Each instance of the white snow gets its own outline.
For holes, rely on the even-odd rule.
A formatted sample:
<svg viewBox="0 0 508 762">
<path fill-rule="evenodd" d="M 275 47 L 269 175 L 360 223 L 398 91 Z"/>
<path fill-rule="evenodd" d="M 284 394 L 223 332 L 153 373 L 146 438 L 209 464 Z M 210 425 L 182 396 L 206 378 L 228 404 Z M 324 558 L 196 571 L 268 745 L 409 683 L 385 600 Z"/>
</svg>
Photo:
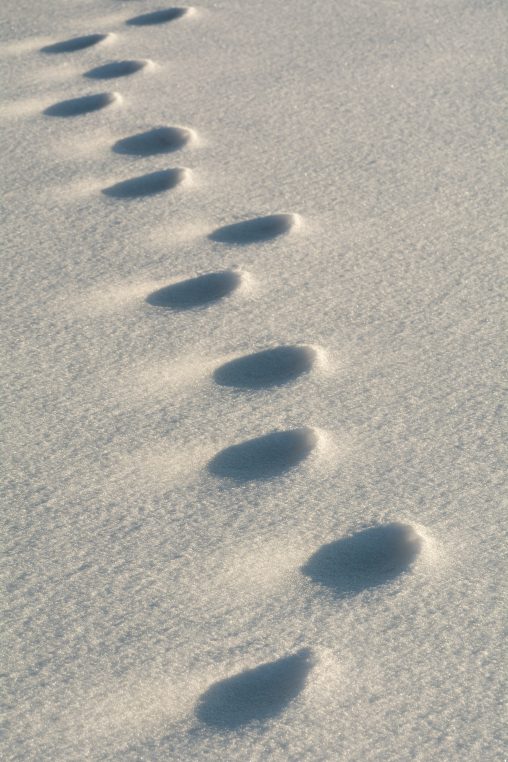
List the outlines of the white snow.
<svg viewBox="0 0 508 762">
<path fill-rule="evenodd" d="M 503 0 L 202 0 L 191 13 L 175 13 L 161 0 L 3 0 L 0 29 L 2 168 L 3 335 L 5 604 L 3 646 L 7 723 L 2 760 L 166 760 L 406 762 L 504 760 L 508 754 L 503 725 L 503 583 L 507 555 L 501 435 L 503 257 L 506 247 L 505 124 L 507 12 Z"/>
</svg>

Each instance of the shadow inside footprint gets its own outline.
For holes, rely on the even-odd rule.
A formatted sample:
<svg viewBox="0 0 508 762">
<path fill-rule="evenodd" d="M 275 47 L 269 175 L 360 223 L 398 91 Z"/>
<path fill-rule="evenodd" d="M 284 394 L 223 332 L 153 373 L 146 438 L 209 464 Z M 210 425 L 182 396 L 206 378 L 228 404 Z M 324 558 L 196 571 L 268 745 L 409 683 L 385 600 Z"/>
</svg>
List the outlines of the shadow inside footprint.
<svg viewBox="0 0 508 762">
<path fill-rule="evenodd" d="M 188 12 L 189 8 L 177 7 L 151 12 L 134 17 L 125 22 L 129 25 L 139 26 L 160 24 L 173 21 L 182 17 Z"/>
<path fill-rule="evenodd" d="M 114 61 L 94 68 L 85 73 L 84 76 L 91 79 L 108 79 L 121 77 L 131 75 L 141 70 L 146 67 L 147 62 L 143 60 L 124 60 L 122 61 Z"/>
<path fill-rule="evenodd" d="M 308 457 L 317 444 L 319 435 L 311 428 L 300 428 L 291 430 L 273 432 L 226 448 L 218 453 L 208 464 L 209 472 L 216 476 L 230 478 L 238 482 L 244 482 L 255 480 L 269 479 L 282 474 L 296 466 Z"/>
<path fill-rule="evenodd" d="M 196 708 L 196 717 L 202 722 L 217 729 L 234 730 L 255 721 L 262 722 L 277 716 L 298 696 L 305 686 L 308 674 L 314 665 L 310 649 L 303 649 L 296 653 L 259 666 L 213 684 L 201 697 Z"/>
<path fill-rule="evenodd" d="M 149 305 L 175 310 L 186 310 L 203 306 L 224 298 L 235 290 L 241 284 L 241 273 L 230 270 L 209 273 L 170 285 L 156 291 L 149 295 L 146 300 Z"/>
<path fill-rule="evenodd" d="M 180 168 L 152 172 L 145 175 L 133 178 L 120 182 L 102 190 L 102 193 L 109 197 L 130 199 L 158 194 L 174 188 L 180 184 L 185 178 L 187 170 Z"/>
<path fill-rule="evenodd" d="M 114 144 L 113 149 L 114 153 L 143 156 L 153 155 L 173 152 L 185 146 L 192 139 L 192 134 L 190 130 L 184 128 L 172 127 L 159 127 L 148 131 L 121 139 Z"/>
<path fill-rule="evenodd" d="M 52 44 L 41 48 L 41 52 L 48 53 L 61 53 L 74 52 L 82 50 L 97 44 L 105 40 L 108 35 L 106 34 L 91 34 L 70 39 Z"/>
<path fill-rule="evenodd" d="M 310 371 L 316 356 L 316 351 L 311 347 L 301 346 L 280 346 L 238 358 L 226 363 L 215 370 L 213 379 L 220 385 L 241 388 L 257 389 L 270 387 L 287 383 Z"/>
<path fill-rule="evenodd" d="M 118 95 L 115 93 L 99 93 L 80 97 L 59 102 L 45 109 L 43 113 L 48 116 L 67 117 L 79 116 L 91 112 L 97 111 L 106 107 L 118 100 Z"/>
<path fill-rule="evenodd" d="M 331 588 L 336 594 L 345 596 L 359 593 L 366 589 L 378 586 L 391 581 L 410 568 L 420 552 L 422 545 L 422 539 L 410 525 L 395 522 L 393 523 L 374 526 L 352 535 L 322 546 L 302 568 L 302 572 L 316 582 Z"/>
<path fill-rule="evenodd" d="M 209 235 L 210 239 L 217 242 L 244 245 L 269 240 L 281 235 L 289 232 L 297 223 L 298 219 L 295 214 L 276 214 L 274 215 L 260 217 L 243 221 L 222 227 L 216 230 Z"/>
</svg>

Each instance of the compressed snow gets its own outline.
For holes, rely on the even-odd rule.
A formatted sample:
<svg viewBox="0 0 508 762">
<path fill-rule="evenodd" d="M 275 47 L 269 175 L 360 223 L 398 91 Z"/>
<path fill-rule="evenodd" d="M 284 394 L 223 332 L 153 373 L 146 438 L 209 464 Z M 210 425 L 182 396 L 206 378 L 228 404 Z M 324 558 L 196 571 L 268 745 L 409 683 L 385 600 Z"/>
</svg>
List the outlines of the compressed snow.
<svg viewBox="0 0 508 762">
<path fill-rule="evenodd" d="M 8 729 L 2 743 L 4 760 L 206 760 L 489 761 L 507 758 L 503 725 L 503 576 L 506 572 L 501 434 L 502 343 L 500 333 L 505 210 L 503 160 L 507 9 L 501 0 L 290 0 L 204 0 L 190 13 L 146 0 L 4 0 L 0 39 L 3 208 L 4 428 L 5 664 Z"/>
</svg>

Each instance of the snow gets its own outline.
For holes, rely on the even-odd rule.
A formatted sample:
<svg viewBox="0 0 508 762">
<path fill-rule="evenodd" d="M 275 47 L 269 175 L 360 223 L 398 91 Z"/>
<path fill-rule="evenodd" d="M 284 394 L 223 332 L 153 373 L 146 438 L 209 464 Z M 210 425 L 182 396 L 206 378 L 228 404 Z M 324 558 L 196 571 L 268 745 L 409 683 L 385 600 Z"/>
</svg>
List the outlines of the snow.
<svg viewBox="0 0 508 762">
<path fill-rule="evenodd" d="M 7 718 L 3 760 L 269 760 L 426 761 L 503 760 L 508 753 L 503 724 L 503 574 L 506 570 L 501 405 L 503 346 L 501 335 L 505 205 L 503 164 L 507 8 L 499 0 L 290 0 L 204 0 L 191 13 L 143 0 L 4 0 L 0 38 L 3 211 L 3 329 L 5 606 L 3 616 Z"/>
</svg>

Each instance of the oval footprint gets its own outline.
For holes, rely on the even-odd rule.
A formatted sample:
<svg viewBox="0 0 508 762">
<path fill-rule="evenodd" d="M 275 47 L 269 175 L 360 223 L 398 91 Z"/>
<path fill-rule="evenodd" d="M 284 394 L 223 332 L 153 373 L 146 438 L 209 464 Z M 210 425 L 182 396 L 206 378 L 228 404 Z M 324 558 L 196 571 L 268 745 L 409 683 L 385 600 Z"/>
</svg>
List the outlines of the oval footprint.
<svg viewBox="0 0 508 762">
<path fill-rule="evenodd" d="M 173 21 L 179 19 L 189 12 L 190 9 L 185 7 L 175 7 L 139 15 L 130 19 L 126 23 L 129 25 L 140 26 L 161 24 Z"/>
<path fill-rule="evenodd" d="M 217 242 L 238 244 L 242 245 L 265 241 L 289 232 L 299 223 L 299 217 L 295 214 L 276 214 L 243 221 L 219 228 L 209 235 L 210 239 Z"/>
<path fill-rule="evenodd" d="M 121 96 L 117 93 L 109 93 L 105 92 L 91 95 L 84 96 L 59 102 L 45 109 L 43 113 L 50 116 L 65 117 L 69 117 L 78 116 L 100 110 L 116 102 L 120 102 Z"/>
<path fill-rule="evenodd" d="M 304 689 L 308 675 L 314 664 L 310 649 L 303 649 L 296 653 L 242 672 L 224 680 L 214 683 L 201 697 L 196 708 L 196 716 L 201 722 L 219 729 L 233 730 L 255 721 L 266 721 L 280 714 Z"/>
<path fill-rule="evenodd" d="M 186 128 L 174 127 L 159 127 L 151 130 L 121 139 L 114 144 L 113 151 L 117 153 L 130 155 L 147 156 L 173 152 L 184 147 L 188 143 L 192 140 L 193 136 L 192 131 Z"/>
<path fill-rule="evenodd" d="M 70 39 L 52 44 L 41 48 L 41 52 L 48 53 L 60 53 L 75 52 L 94 46 L 111 36 L 108 34 L 91 34 Z"/>
<path fill-rule="evenodd" d="M 147 66 L 149 62 L 146 60 L 124 60 L 122 61 L 114 61 L 94 68 L 85 73 L 84 76 L 91 79 L 108 79 L 122 77 L 131 75 L 141 70 Z"/>
<path fill-rule="evenodd" d="M 202 275 L 167 286 L 154 292 L 147 297 L 146 302 L 152 306 L 161 307 L 177 311 L 190 309 L 208 305 L 229 295 L 239 287 L 242 281 L 242 273 L 232 270 L 226 270 Z"/>
<path fill-rule="evenodd" d="M 352 535 L 322 546 L 309 560 L 302 569 L 303 573 L 314 581 L 330 588 L 340 595 L 350 595 L 358 593 L 368 588 L 375 587 L 391 581 L 411 567 L 420 553 L 422 546 L 422 539 L 411 525 L 395 522 L 387 524 L 374 526 Z"/>
<path fill-rule="evenodd" d="M 259 389 L 285 384 L 310 371 L 315 361 L 316 351 L 312 347 L 302 346 L 280 346 L 241 357 L 228 362 L 216 369 L 213 375 L 215 381 L 220 385 L 240 388 Z"/>
<path fill-rule="evenodd" d="M 311 428 L 304 427 L 285 431 L 276 431 L 226 448 L 219 452 L 209 463 L 208 468 L 214 476 L 227 477 L 239 482 L 268 479 L 278 476 L 295 467 L 309 456 L 318 443 L 318 433 Z"/>
<path fill-rule="evenodd" d="M 167 191 L 174 188 L 183 182 L 189 174 L 189 170 L 182 168 L 173 168 L 173 169 L 158 171 L 150 173 L 137 177 L 122 181 L 102 190 L 103 194 L 113 198 L 121 198 L 130 199 L 153 195 Z"/>
</svg>

